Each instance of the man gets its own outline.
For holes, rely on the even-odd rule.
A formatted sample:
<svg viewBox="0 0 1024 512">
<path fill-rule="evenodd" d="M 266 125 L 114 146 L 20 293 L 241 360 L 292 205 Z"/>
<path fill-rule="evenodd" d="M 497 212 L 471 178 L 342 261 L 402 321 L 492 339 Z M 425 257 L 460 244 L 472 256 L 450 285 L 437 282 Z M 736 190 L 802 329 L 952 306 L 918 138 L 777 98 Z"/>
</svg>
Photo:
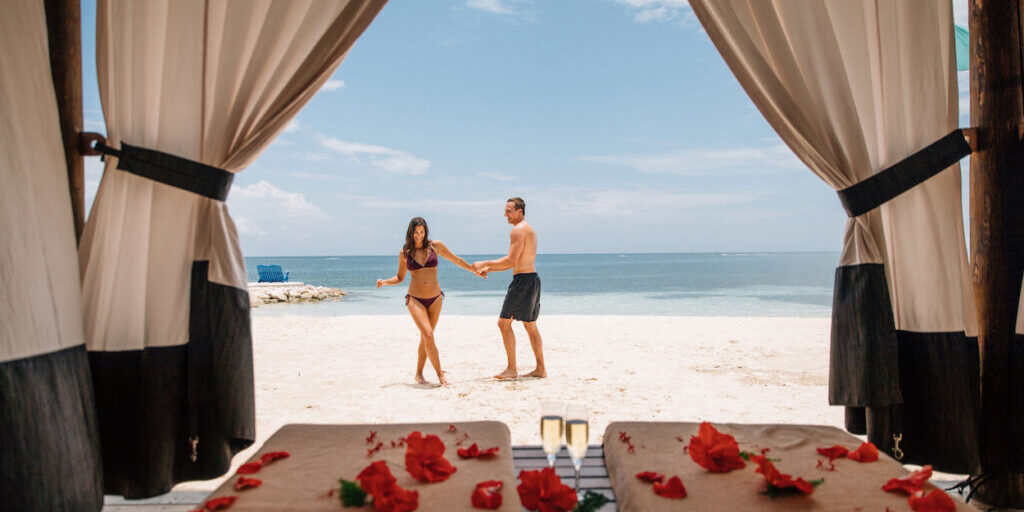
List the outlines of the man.
<svg viewBox="0 0 1024 512">
<path fill-rule="evenodd" d="M 521 321 L 528 334 L 536 360 L 536 368 L 525 376 L 529 377 L 546 378 L 546 372 L 542 350 L 542 340 L 536 322 L 539 313 L 541 284 L 535 269 L 537 239 L 535 231 L 525 220 L 525 201 L 518 197 L 513 197 L 506 202 L 504 215 L 511 226 L 509 254 L 499 259 L 473 263 L 473 267 L 483 272 L 513 270 L 513 279 L 508 288 L 507 294 L 498 321 L 498 326 L 501 333 L 508 361 L 506 369 L 494 377 L 498 379 L 515 379 L 518 375 L 516 361 L 516 341 L 512 326 L 512 320 Z"/>
</svg>

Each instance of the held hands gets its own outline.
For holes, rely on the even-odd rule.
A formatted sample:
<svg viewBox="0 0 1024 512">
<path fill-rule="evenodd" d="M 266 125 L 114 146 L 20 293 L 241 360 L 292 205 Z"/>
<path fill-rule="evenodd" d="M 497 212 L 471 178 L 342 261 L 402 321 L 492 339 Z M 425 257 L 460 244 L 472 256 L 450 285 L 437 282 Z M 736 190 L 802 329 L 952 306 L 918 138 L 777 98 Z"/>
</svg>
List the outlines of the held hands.
<svg viewBox="0 0 1024 512">
<path fill-rule="evenodd" d="M 488 268 L 483 265 L 482 262 L 474 262 L 471 266 L 474 273 L 479 276 L 485 279 L 487 278 Z"/>
<path fill-rule="evenodd" d="M 384 280 L 382 279 L 377 279 L 376 283 L 376 287 L 379 288 L 383 286 L 384 284 Z"/>
</svg>

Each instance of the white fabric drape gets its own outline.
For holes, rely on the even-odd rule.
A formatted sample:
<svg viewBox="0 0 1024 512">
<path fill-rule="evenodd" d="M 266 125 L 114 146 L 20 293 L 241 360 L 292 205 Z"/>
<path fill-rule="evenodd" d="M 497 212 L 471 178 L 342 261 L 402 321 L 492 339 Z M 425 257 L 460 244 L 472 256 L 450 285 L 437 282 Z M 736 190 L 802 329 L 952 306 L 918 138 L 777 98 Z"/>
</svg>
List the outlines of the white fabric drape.
<svg viewBox="0 0 1024 512">
<path fill-rule="evenodd" d="M 164 152 L 235 172 L 240 171 L 264 149 L 337 68 L 349 48 L 383 5 L 385 0 L 260 0 L 231 2 L 224 0 L 146 1 L 102 0 L 98 3 L 97 58 L 100 88 L 110 145 L 118 147 L 119 141 Z M 188 337 L 189 284 L 192 261 L 209 260 L 209 281 L 245 290 L 246 273 L 234 225 L 224 203 L 114 169 L 117 159 L 110 158 L 81 243 L 86 335 L 89 350 L 118 351 L 185 344 Z"/>
<path fill-rule="evenodd" d="M 0 48 L 4 49 L 0 71 L 0 164 L 3 178 L 0 188 L 0 311 L 0 363 L 53 352 L 84 343 L 79 277 L 67 174 L 49 58 L 45 13 L 41 2 L 21 0 L 4 4 L 4 12 L 0 19 Z"/>
<path fill-rule="evenodd" d="M 903 2 L 872 0 L 828 0 L 810 3 L 779 0 L 694 0 L 690 3 L 738 80 L 779 135 L 807 166 L 836 190 L 853 185 L 918 151 L 958 127 L 958 101 L 951 7 L 946 0 Z M 840 264 L 885 263 L 896 329 L 917 332 L 964 332 L 976 335 L 975 311 L 963 232 L 959 163 L 871 212 L 848 220 Z"/>
</svg>

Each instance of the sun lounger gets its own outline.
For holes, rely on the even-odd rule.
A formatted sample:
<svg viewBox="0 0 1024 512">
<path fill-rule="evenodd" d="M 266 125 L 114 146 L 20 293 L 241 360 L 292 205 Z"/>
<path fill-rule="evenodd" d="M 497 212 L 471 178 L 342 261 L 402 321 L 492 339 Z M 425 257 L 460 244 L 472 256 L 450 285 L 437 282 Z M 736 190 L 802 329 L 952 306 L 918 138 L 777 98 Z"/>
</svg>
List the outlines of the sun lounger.
<svg viewBox="0 0 1024 512">
<path fill-rule="evenodd" d="M 288 277 L 289 273 L 283 273 L 280 265 L 273 264 L 269 265 L 257 265 L 257 268 L 259 276 L 258 282 L 262 283 L 267 282 L 288 282 Z"/>
</svg>

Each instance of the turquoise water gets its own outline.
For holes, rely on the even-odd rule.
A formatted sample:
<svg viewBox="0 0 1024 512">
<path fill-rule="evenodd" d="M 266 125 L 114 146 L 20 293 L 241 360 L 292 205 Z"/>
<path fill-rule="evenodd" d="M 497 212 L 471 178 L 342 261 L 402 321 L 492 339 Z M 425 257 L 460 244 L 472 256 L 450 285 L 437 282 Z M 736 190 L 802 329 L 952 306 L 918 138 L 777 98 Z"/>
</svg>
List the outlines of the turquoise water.
<svg viewBox="0 0 1024 512">
<path fill-rule="evenodd" d="M 671 253 L 666 254 L 540 254 L 537 259 L 537 269 L 542 281 L 541 314 L 607 314 L 705 316 L 777 316 L 830 317 L 834 271 L 839 253 Z M 305 315 L 406 314 L 404 299 L 407 283 L 376 289 L 375 280 L 395 275 L 398 262 L 396 256 L 279 257 L 249 257 L 246 261 L 250 282 L 257 281 L 256 264 L 275 263 L 290 273 L 290 280 L 338 288 L 350 293 L 343 300 L 335 302 L 267 305 L 254 310 L 259 315 L 301 314 Z M 447 314 L 497 316 L 507 287 L 512 278 L 511 271 L 493 273 L 485 281 L 441 259 L 438 277 L 446 294 L 444 310 Z M 497 258 L 501 255 L 461 255 L 468 261 Z"/>
</svg>

